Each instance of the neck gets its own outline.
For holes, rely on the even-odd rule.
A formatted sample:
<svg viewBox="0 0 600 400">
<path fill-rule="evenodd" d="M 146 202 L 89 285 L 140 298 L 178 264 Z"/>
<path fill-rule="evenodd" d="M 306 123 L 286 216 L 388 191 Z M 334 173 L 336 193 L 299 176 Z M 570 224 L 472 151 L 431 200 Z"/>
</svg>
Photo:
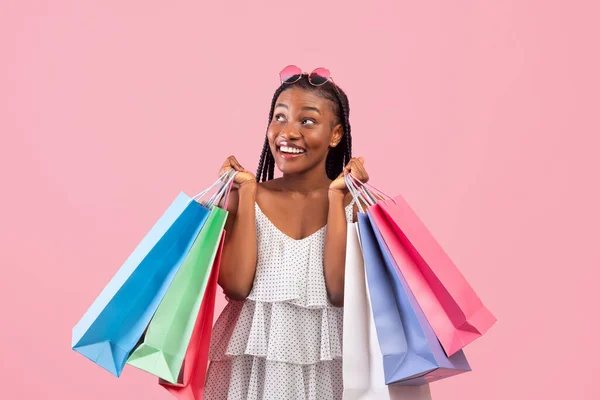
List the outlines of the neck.
<svg viewBox="0 0 600 400">
<path fill-rule="evenodd" d="M 303 173 L 293 174 L 284 174 L 281 179 L 283 185 L 282 185 L 285 190 L 304 193 L 312 192 L 316 190 L 328 187 L 331 182 L 326 173 L 325 166 L 324 164 L 316 168 L 314 168 Z"/>
</svg>

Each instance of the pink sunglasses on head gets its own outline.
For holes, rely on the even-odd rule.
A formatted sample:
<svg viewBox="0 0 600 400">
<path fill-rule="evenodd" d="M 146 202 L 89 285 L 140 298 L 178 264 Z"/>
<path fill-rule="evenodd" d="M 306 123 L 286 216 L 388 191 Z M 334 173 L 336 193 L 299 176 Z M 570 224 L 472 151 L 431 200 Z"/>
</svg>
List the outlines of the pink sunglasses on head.
<svg viewBox="0 0 600 400">
<path fill-rule="evenodd" d="M 321 67 L 313 70 L 308 76 L 308 81 L 311 85 L 316 86 L 321 86 L 328 82 L 331 82 L 334 88 L 339 95 L 337 87 L 332 78 L 329 70 Z M 280 79 L 282 84 L 292 84 L 297 82 L 301 79 L 303 74 L 302 70 L 298 67 L 294 65 L 288 65 L 279 73 Z"/>
</svg>

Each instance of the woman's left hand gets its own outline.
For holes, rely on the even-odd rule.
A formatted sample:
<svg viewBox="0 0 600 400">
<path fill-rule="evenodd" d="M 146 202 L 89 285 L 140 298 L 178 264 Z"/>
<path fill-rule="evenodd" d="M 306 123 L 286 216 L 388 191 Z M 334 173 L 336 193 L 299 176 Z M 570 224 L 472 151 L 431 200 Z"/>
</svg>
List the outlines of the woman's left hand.
<svg viewBox="0 0 600 400">
<path fill-rule="evenodd" d="M 364 167 L 364 160 L 361 156 L 357 158 L 352 158 L 346 166 L 343 171 L 330 185 L 329 189 L 332 191 L 336 191 L 344 194 L 348 193 L 348 189 L 346 185 L 344 177 L 348 174 L 352 174 L 357 179 L 364 183 L 368 182 L 369 176 Z"/>
</svg>

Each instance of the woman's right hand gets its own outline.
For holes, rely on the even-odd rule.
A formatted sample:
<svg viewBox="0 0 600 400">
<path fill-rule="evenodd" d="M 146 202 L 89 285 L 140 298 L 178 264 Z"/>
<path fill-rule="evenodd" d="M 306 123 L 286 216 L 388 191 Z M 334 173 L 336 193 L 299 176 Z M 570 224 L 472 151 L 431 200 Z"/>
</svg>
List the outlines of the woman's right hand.
<svg viewBox="0 0 600 400">
<path fill-rule="evenodd" d="M 234 180 L 234 184 L 241 185 L 245 183 L 252 182 L 256 183 L 256 178 L 254 174 L 244 169 L 237 160 L 234 156 L 229 156 L 224 163 L 219 172 L 219 176 L 221 176 L 231 169 L 237 171 Z"/>
</svg>

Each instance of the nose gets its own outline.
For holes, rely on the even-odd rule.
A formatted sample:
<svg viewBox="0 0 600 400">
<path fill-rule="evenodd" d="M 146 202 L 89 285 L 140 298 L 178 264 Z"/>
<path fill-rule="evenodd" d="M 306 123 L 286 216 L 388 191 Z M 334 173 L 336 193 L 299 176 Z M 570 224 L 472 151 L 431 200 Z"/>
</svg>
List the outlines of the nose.
<svg viewBox="0 0 600 400">
<path fill-rule="evenodd" d="M 292 140 L 299 139 L 301 136 L 300 132 L 291 124 L 287 123 L 282 129 L 278 135 L 279 136 L 283 138 L 288 140 Z"/>
</svg>

